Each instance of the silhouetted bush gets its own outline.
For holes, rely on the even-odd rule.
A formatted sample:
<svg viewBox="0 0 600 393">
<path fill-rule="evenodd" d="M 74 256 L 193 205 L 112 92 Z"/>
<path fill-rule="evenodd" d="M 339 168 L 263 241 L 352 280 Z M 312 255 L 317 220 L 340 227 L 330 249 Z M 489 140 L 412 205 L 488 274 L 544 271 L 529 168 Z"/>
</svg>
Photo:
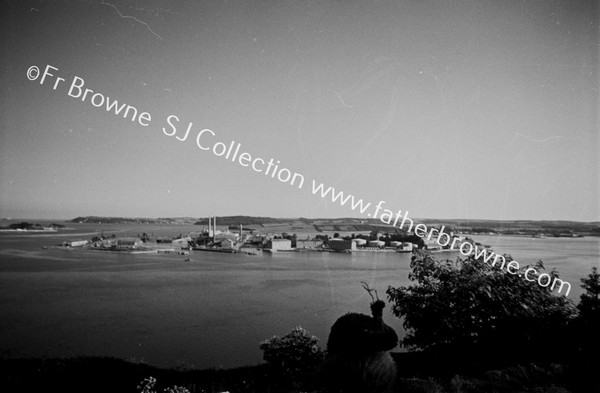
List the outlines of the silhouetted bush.
<svg viewBox="0 0 600 393">
<path fill-rule="evenodd" d="M 580 296 L 580 301 L 577 307 L 579 314 L 576 321 L 574 335 L 578 341 L 578 352 L 587 358 L 593 358 L 598 359 L 598 353 L 600 353 L 600 343 L 598 339 L 598 335 L 600 331 L 600 274 L 597 267 L 593 267 L 591 273 L 585 278 L 581 279 L 582 285 L 586 292 Z"/>
<path fill-rule="evenodd" d="M 410 279 L 418 284 L 405 287 L 389 287 L 387 293 L 394 315 L 404 319 L 404 326 L 407 333 L 401 344 L 409 349 L 430 351 L 472 361 L 481 367 L 486 367 L 558 356 L 561 352 L 560 337 L 567 333 L 567 326 L 575 315 L 575 308 L 572 302 L 564 296 L 553 294 L 549 288 L 542 287 L 535 282 L 526 281 L 522 276 L 527 266 L 521 267 L 519 274 L 511 274 L 472 256 L 464 259 L 437 261 L 424 251 L 419 251 L 412 257 Z M 536 266 L 537 271 L 543 270 L 543 265 L 540 261 Z M 550 275 L 553 279 L 559 275 L 553 270 Z M 507 262 L 513 259 L 507 256 Z"/>
<path fill-rule="evenodd" d="M 264 351 L 263 358 L 271 367 L 274 376 L 279 377 L 280 381 L 284 382 L 295 388 L 308 389 L 314 385 L 317 373 L 324 358 L 324 353 L 318 344 L 318 338 L 309 334 L 307 330 L 300 327 L 292 329 L 292 332 L 282 337 L 275 336 L 266 340 L 260 344 L 260 349 Z"/>
</svg>

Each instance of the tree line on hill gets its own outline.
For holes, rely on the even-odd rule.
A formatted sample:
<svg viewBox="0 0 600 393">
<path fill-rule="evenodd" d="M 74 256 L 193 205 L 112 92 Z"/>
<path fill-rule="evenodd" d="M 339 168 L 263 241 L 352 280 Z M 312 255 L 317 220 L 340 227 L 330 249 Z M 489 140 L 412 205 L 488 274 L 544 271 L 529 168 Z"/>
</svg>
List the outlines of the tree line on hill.
<svg viewBox="0 0 600 393">
<path fill-rule="evenodd" d="M 14 230 L 18 229 L 31 230 L 41 230 L 45 227 L 43 226 L 39 223 L 19 222 L 21 223 L 13 223 L 9 225 L 4 227 L 0 227 L 0 229 L 9 229 Z M 57 228 L 64 228 L 65 226 L 60 224 L 56 224 L 54 223 L 46 227 Z"/>
</svg>

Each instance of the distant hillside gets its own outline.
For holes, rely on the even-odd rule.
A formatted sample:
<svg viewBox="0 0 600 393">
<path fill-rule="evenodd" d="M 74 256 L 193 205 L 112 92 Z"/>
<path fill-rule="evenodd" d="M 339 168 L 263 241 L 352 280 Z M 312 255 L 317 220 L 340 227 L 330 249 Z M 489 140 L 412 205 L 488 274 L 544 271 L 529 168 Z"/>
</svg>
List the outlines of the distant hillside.
<svg viewBox="0 0 600 393">
<path fill-rule="evenodd" d="M 183 223 L 191 224 L 195 222 L 196 218 L 187 217 L 179 218 L 144 218 L 112 217 L 86 216 L 84 217 L 77 217 L 66 222 L 79 223 L 91 223 L 114 224 L 185 224 Z"/>
<path fill-rule="evenodd" d="M 296 218 L 292 219 L 288 218 L 257 217 L 249 216 L 225 216 L 221 217 L 217 216 L 217 225 L 253 225 L 270 224 L 279 223 L 283 224 L 296 221 L 300 221 L 309 223 L 313 221 L 311 220 L 300 218 Z M 208 225 L 208 217 L 199 219 L 193 224 L 198 225 Z"/>
<path fill-rule="evenodd" d="M 19 222 L 21 223 L 13 223 L 6 227 L 0 227 L 0 229 L 7 229 L 14 230 L 18 229 L 35 230 L 41 230 L 45 227 L 38 223 Z M 46 225 L 46 227 L 55 228 L 64 228 L 65 226 L 60 224 L 56 224 L 54 223 L 50 225 Z"/>
<path fill-rule="evenodd" d="M 587 228 L 591 228 L 600 226 L 600 222 L 584 222 L 560 220 L 494 220 L 472 219 L 422 219 L 419 221 L 426 224 L 439 223 L 445 223 L 459 226 L 482 227 L 482 226 L 524 228 L 534 227 L 539 228 L 576 227 Z"/>
<path fill-rule="evenodd" d="M 443 226 L 466 234 L 491 233 L 510 235 L 531 235 L 568 236 L 572 235 L 593 236 L 600 236 L 600 223 L 594 222 L 563 221 L 557 220 L 552 221 L 514 220 L 442 219 L 424 219 L 412 218 L 414 224 L 423 223 L 430 227 L 438 227 Z M 217 225 L 236 227 L 241 224 L 245 226 L 256 225 L 273 225 L 277 224 L 295 226 L 312 226 L 319 231 L 326 231 L 361 232 L 375 229 L 382 232 L 395 232 L 396 228 L 391 225 L 386 225 L 377 219 L 345 218 L 282 218 L 247 216 L 238 215 L 234 216 L 217 216 Z M 145 224 L 181 224 L 208 225 L 208 217 L 202 218 L 183 217 L 171 218 L 139 218 L 117 217 L 86 216 L 74 218 L 68 222 L 77 223 Z"/>
<path fill-rule="evenodd" d="M 429 226 L 436 226 L 445 225 L 463 233 L 494 233 L 508 235 L 539 235 L 558 236 L 562 237 L 569 236 L 600 236 L 600 222 L 584 222 L 560 220 L 475 220 L 446 219 L 444 220 L 432 219 L 419 220 Z"/>
</svg>

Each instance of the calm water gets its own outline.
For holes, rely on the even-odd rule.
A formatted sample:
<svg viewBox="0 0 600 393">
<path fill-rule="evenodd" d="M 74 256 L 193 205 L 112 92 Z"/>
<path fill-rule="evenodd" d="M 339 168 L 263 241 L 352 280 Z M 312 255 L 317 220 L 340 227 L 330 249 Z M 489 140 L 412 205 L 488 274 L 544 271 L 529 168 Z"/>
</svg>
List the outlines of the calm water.
<svg viewBox="0 0 600 393">
<path fill-rule="evenodd" d="M 340 316 L 349 311 L 368 313 L 370 299 L 360 285 L 361 280 L 378 289 L 382 298 L 388 285 L 408 285 L 410 254 L 386 253 L 359 253 L 351 255 L 326 253 L 285 253 L 252 256 L 199 252 L 192 253 L 187 263 L 182 256 L 136 255 L 60 250 L 42 250 L 40 246 L 57 244 L 67 239 L 90 238 L 100 226 L 76 225 L 74 229 L 51 234 L 21 233 L 0 233 L 0 351 L 4 357 L 103 355 L 143 361 L 160 366 L 192 365 L 198 368 L 260 364 L 262 357 L 258 344 L 273 335 L 284 335 L 297 325 L 306 328 L 325 345 L 330 326 Z M 498 253 L 509 253 L 521 263 L 532 263 L 542 258 L 548 268 L 557 267 L 562 278 L 573 283 L 572 300 L 580 297 L 579 279 L 600 263 L 600 239 L 535 239 L 512 237 L 477 236 L 475 240 L 491 245 Z M 192 226 L 103 226 L 105 234 L 132 235 L 144 232 L 156 235 L 186 233 L 199 229 Z M 403 336 L 400 321 L 392 316 L 387 307 L 384 319 Z"/>
</svg>

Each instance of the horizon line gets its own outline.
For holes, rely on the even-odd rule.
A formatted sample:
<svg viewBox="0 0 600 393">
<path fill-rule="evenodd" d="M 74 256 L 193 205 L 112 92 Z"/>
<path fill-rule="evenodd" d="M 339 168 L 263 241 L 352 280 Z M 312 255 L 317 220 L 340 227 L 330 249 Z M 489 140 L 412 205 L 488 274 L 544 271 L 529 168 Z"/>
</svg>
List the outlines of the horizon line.
<svg viewBox="0 0 600 393">
<path fill-rule="evenodd" d="M 263 218 L 279 220 L 298 220 L 302 219 L 309 220 L 336 220 L 345 219 L 371 221 L 373 220 L 380 221 L 380 219 L 368 217 L 364 218 L 360 217 L 345 216 L 335 217 L 304 217 L 300 216 L 294 217 L 283 217 L 261 216 L 237 214 L 231 215 L 214 215 L 197 217 L 191 216 L 167 216 L 159 217 L 137 216 L 118 216 L 96 215 L 78 216 L 71 218 L 15 217 L 17 218 L 4 217 L 0 218 L 0 221 L 37 220 L 51 221 L 53 220 L 67 222 L 71 221 L 79 217 L 118 218 L 131 219 L 149 219 L 153 220 L 168 219 L 188 219 L 199 220 L 211 217 L 220 217 L 225 218 L 236 217 Z M 440 218 L 412 217 L 413 220 L 456 221 L 477 221 L 500 222 L 516 222 L 520 221 L 533 222 L 572 222 L 586 224 L 591 224 L 600 225 L 600 220 L 596 221 L 582 221 L 570 219 L 497 219 L 475 218 Z M 387 225 L 384 221 L 380 223 Z"/>
</svg>

